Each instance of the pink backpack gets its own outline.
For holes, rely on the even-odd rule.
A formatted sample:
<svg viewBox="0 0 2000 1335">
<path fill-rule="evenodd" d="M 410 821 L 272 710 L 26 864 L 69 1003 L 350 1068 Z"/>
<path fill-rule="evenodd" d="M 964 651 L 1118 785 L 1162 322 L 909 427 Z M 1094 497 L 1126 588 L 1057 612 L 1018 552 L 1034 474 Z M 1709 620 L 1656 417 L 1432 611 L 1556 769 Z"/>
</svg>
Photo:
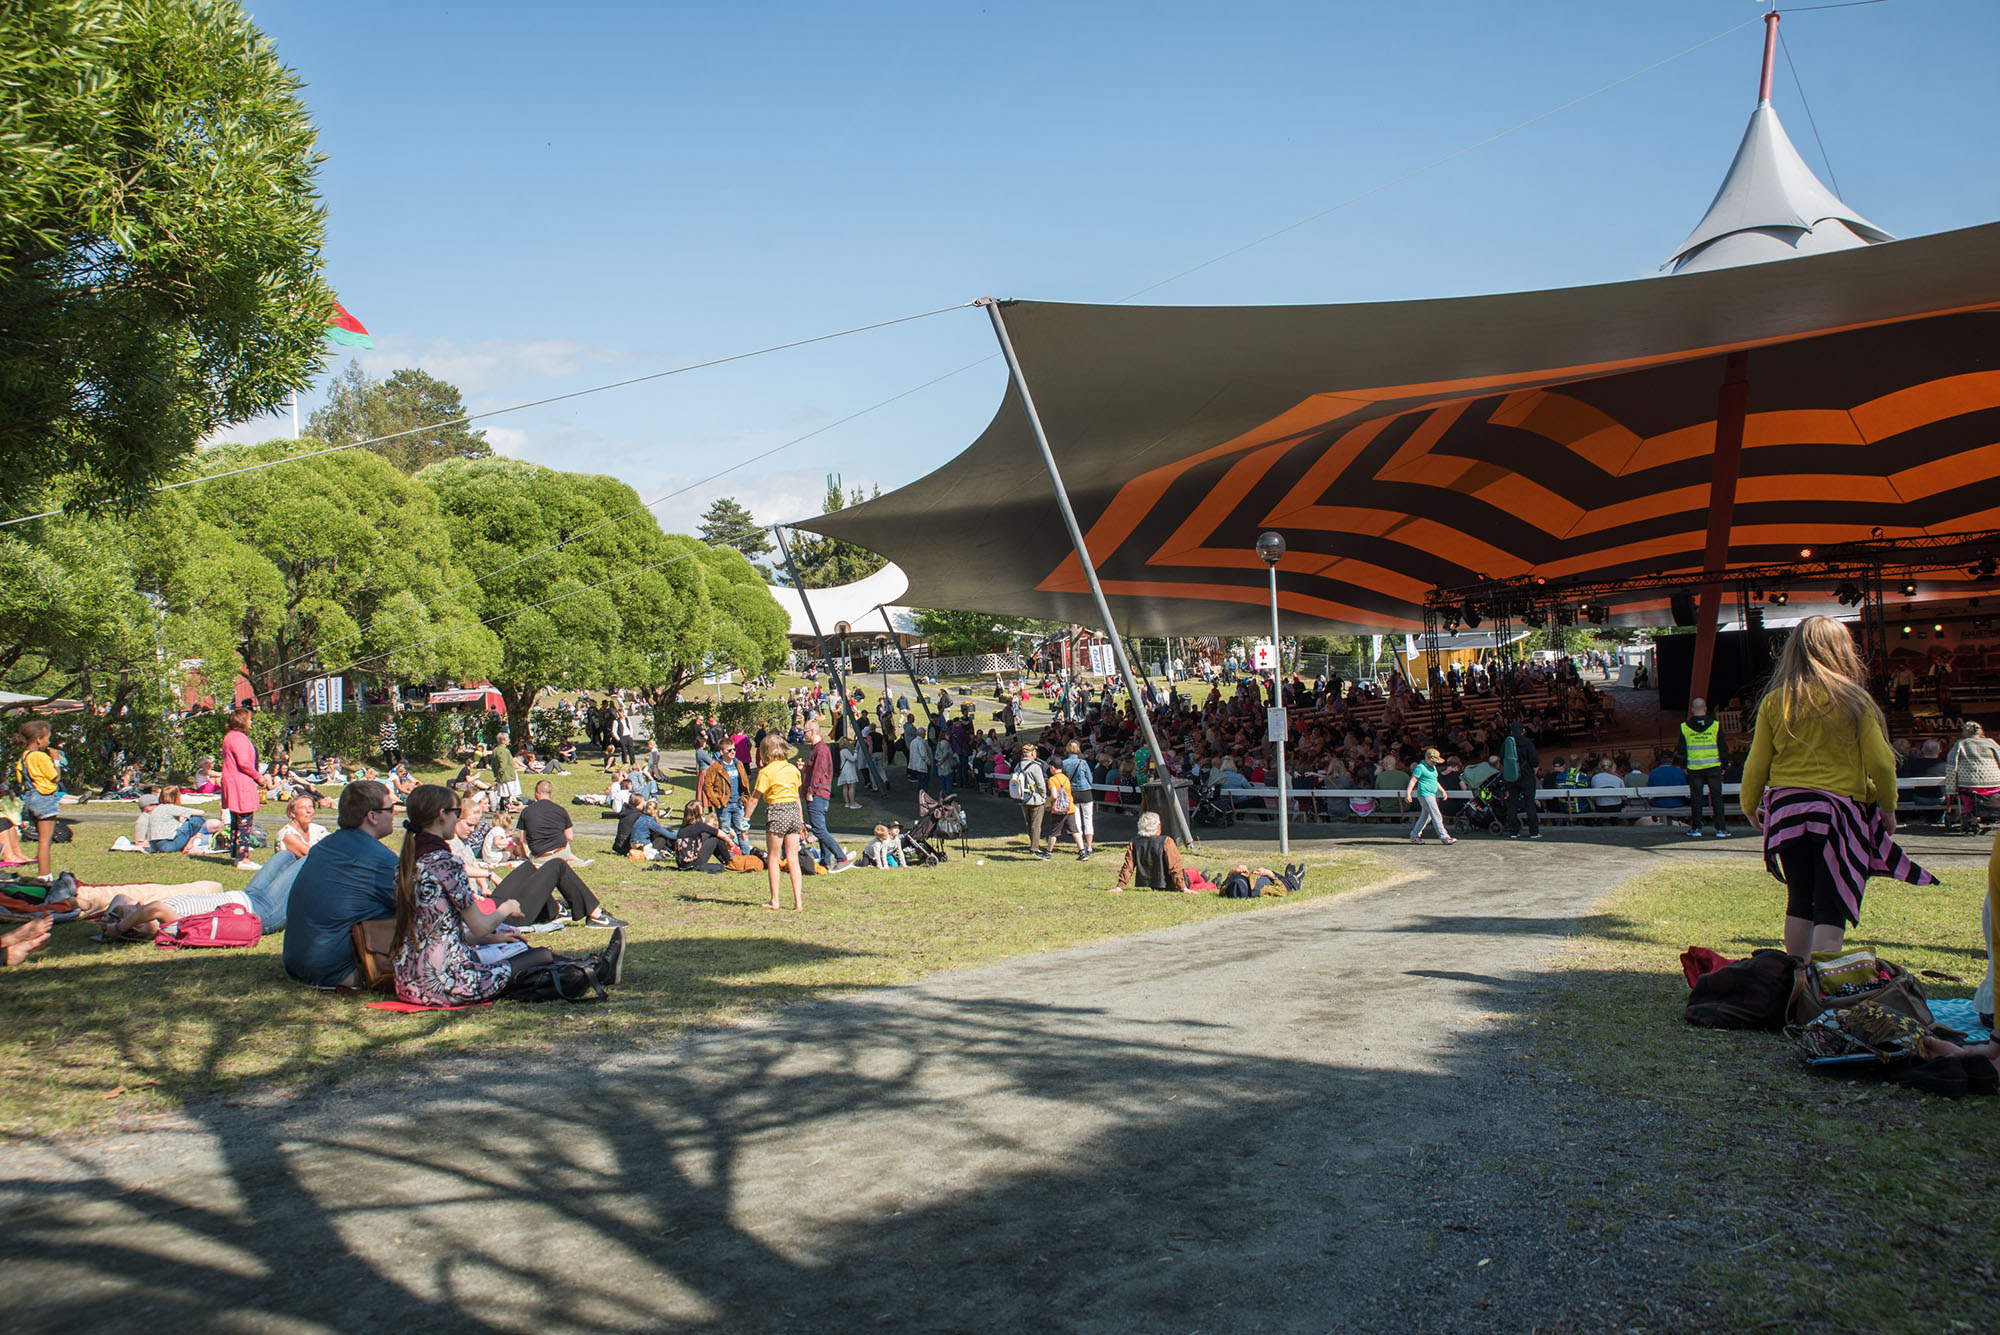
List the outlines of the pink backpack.
<svg viewBox="0 0 2000 1335">
<path fill-rule="evenodd" d="M 155 938 L 156 947 L 164 949 L 187 947 L 248 947 L 258 944 L 263 931 L 260 919 L 247 907 L 235 904 L 224 904 L 212 912 L 190 915 L 163 928 Z"/>
</svg>

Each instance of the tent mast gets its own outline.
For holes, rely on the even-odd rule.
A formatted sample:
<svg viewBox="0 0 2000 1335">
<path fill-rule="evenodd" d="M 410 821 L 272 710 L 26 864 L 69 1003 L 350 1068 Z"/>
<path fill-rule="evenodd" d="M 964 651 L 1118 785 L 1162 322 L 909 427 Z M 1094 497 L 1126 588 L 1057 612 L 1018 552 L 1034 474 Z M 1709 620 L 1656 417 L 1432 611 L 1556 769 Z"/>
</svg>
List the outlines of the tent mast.
<svg viewBox="0 0 2000 1335">
<path fill-rule="evenodd" d="M 1155 764 L 1162 776 L 1169 818 L 1182 847 L 1192 846 L 1193 840 L 1185 812 L 1174 792 L 1166 758 L 1154 732 L 1146 704 L 1139 692 L 1121 635 L 1099 582 L 1094 564 L 1003 319 L 999 300 L 988 297 L 975 302 L 987 310 L 1037 444 L 1057 502 L 1118 667 L 1135 710 L 1138 725 Z"/>
</svg>

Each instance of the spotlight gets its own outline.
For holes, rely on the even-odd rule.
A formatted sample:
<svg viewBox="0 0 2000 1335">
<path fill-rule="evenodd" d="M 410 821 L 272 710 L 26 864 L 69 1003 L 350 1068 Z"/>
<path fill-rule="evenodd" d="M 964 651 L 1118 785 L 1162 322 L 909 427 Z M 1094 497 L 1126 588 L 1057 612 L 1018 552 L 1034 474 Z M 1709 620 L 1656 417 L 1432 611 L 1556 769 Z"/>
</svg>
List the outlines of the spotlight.
<svg viewBox="0 0 2000 1335">
<path fill-rule="evenodd" d="M 1813 549 L 1809 547 L 1802 547 L 1799 553 L 1800 559 L 1805 560 L 1811 559 L 1813 555 Z"/>
<path fill-rule="evenodd" d="M 1842 606 L 1858 605 L 1863 602 L 1863 592 L 1852 580 L 1841 582 L 1836 591 L 1837 600 Z"/>
<path fill-rule="evenodd" d="M 1557 606 L 1554 610 L 1555 622 L 1560 627 L 1570 627 L 1574 625 L 1576 620 L 1576 610 L 1572 605 L 1564 604 Z"/>
<path fill-rule="evenodd" d="M 1913 580 L 1905 580 L 1901 586 L 1901 591 L 1904 596 L 1914 596 L 1918 590 L 1918 584 Z"/>
<path fill-rule="evenodd" d="M 1884 529 L 1880 526 L 1876 526 L 1871 529 L 1871 538 L 1879 540 L 1884 537 Z"/>
<path fill-rule="evenodd" d="M 1456 635 L 1460 625 L 1459 617 L 1457 611 L 1446 611 L 1442 617 L 1442 623 L 1445 634 L 1450 635 Z"/>
<path fill-rule="evenodd" d="M 1941 635 L 1944 628 L 1941 622 L 1934 623 L 1932 629 L 1934 633 Z"/>
<path fill-rule="evenodd" d="M 1539 629 L 1546 626 L 1548 619 L 1548 614 L 1546 609 L 1539 607 L 1530 607 L 1523 615 L 1524 622 L 1532 628 Z"/>
<path fill-rule="evenodd" d="M 1768 598 L 1768 602 L 1775 605 L 1787 605 L 1789 601 L 1789 595 L 1787 591 L 1780 590 L 1771 592 Z"/>
<path fill-rule="evenodd" d="M 1609 618 L 1610 610 L 1608 606 L 1602 603 L 1586 605 L 1585 612 L 1587 618 L 1592 625 L 1599 626 L 1605 625 Z"/>
<path fill-rule="evenodd" d="M 1913 628 L 1909 625 L 1903 625 L 1900 631 L 1900 638 L 1906 640 L 1911 638 L 1913 633 Z"/>
<path fill-rule="evenodd" d="M 1547 582 L 1546 577 L 1536 575 L 1533 581 L 1536 586 L 1545 586 Z"/>
</svg>

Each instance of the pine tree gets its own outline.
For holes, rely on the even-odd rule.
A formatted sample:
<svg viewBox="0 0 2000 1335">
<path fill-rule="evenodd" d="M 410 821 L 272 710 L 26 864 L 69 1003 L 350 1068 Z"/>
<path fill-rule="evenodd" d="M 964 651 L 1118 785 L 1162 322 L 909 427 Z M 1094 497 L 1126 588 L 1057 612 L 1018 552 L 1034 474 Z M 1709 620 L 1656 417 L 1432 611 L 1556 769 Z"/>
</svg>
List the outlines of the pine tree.
<svg viewBox="0 0 2000 1335">
<path fill-rule="evenodd" d="M 758 525 L 751 513 L 732 497 L 724 496 L 716 499 L 701 518 L 697 533 L 702 541 L 711 546 L 726 546 L 741 552 L 769 582 L 769 571 L 757 560 L 775 550 L 766 527 Z"/>
</svg>

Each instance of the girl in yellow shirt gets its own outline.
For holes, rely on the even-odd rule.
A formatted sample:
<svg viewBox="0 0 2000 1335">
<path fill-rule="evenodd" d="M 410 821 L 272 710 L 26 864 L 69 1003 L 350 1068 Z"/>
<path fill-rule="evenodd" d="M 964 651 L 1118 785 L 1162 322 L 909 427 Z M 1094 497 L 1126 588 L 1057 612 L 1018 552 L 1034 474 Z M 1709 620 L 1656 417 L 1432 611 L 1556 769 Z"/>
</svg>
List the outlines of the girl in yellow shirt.
<svg viewBox="0 0 2000 1335">
<path fill-rule="evenodd" d="M 789 761 L 790 748 L 781 734 L 768 733 L 759 749 L 759 773 L 745 810 L 746 822 L 760 801 L 766 803 L 767 867 L 771 897 L 767 908 L 780 910 L 779 882 L 781 860 L 789 865 L 795 911 L 802 911 L 802 870 L 800 846 L 804 823 L 799 797 L 802 779 L 798 768 Z"/>
<path fill-rule="evenodd" d="M 1848 628 L 1830 617 L 1807 617 L 1793 630 L 1757 715 L 1753 745 L 1744 770 L 1739 803 L 1753 824 L 1763 831 L 1766 869 L 1788 887 L 1782 941 L 1787 952 L 1803 959 L 1811 952 L 1839 952 L 1847 923 L 1856 923 L 1867 878 L 1887 875 L 1916 885 L 1935 881 L 1895 844 L 1895 762 L 1880 709 L 1864 685 L 1865 675 Z"/>
<path fill-rule="evenodd" d="M 53 876 L 51 847 L 60 800 L 57 768 L 49 750 L 51 733 L 47 721 L 31 718 L 21 723 L 13 736 L 13 745 L 21 754 L 14 770 L 14 783 L 22 802 L 22 826 L 34 829 L 38 838 L 37 856 L 38 874 L 45 882 Z"/>
</svg>

